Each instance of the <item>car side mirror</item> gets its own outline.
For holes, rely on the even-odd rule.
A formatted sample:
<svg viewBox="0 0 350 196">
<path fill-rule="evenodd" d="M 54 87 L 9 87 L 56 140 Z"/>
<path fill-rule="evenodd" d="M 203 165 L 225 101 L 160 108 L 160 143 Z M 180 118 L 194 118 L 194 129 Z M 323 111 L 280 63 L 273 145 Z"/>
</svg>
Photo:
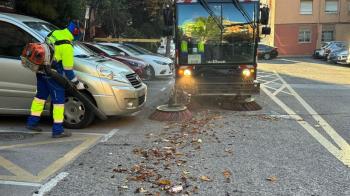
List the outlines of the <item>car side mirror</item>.
<svg viewBox="0 0 350 196">
<path fill-rule="evenodd" d="M 263 25 L 268 25 L 269 23 L 269 17 L 270 9 L 268 7 L 264 7 L 260 9 L 260 23 Z"/>
<path fill-rule="evenodd" d="M 265 35 L 270 35 L 271 33 L 271 28 L 269 27 L 263 27 L 262 29 L 262 33 L 260 34 Z"/>
</svg>

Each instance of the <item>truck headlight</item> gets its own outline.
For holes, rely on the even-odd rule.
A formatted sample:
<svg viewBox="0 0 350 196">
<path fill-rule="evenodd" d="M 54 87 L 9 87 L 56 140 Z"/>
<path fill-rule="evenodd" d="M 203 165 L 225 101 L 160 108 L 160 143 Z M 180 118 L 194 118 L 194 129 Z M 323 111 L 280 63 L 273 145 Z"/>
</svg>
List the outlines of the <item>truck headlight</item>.
<svg viewBox="0 0 350 196">
<path fill-rule="evenodd" d="M 111 80 L 120 82 L 130 84 L 130 82 L 128 80 L 123 74 L 117 73 L 111 69 L 107 67 L 103 66 L 100 66 L 98 69 L 98 70 L 100 77 L 105 78 Z"/>
<path fill-rule="evenodd" d="M 250 69 L 243 69 L 242 71 L 242 75 L 246 78 L 250 77 L 251 76 L 251 72 Z"/>
</svg>

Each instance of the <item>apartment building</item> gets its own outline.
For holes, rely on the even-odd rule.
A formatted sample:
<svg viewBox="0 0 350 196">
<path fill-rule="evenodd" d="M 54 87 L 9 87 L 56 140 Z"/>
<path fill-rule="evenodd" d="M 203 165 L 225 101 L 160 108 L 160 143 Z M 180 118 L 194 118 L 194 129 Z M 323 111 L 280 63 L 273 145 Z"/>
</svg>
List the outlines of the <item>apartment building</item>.
<svg viewBox="0 0 350 196">
<path fill-rule="evenodd" d="M 273 3 L 275 8 L 274 17 L 274 45 L 279 48 L 280 55 L 294 56 L 303 55 L 311 55 L 315 49 L 320 47 L 321 43 L 336 40 L 350 42 L 350 0 L 275 0 Z"/>
</svg>

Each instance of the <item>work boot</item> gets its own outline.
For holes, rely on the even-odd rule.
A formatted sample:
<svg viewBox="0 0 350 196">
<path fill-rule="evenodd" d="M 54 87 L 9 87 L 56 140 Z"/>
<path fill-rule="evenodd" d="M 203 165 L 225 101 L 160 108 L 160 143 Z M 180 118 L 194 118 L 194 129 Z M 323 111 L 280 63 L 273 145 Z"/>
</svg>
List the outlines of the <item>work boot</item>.
<svg viewBox="0 0 350 196">
<path fill-rule="evenodd" d="M 43 131 L 40 127 L 36 126 L 31 126 L 27 125 L 26 128 L 27 129 L 31 131 L 38 132 L 42 132 Z"/>
<path fill-rule="evenodd" d="M 68 137 L 72 136 L 72 133 L 67 131 L 62 132 L 61 134 L 53 135 L 52 138 L 61 138 Z"/>
</svg>

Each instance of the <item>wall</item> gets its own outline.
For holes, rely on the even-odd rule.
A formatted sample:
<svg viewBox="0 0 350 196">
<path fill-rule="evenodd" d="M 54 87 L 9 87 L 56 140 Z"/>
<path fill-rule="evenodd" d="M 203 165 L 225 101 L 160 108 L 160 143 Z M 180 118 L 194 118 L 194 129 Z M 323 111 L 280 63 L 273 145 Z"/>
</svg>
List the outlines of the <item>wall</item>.
<svg viewBox="0 0 350 196">
<path fill-rule="evenodd" d="M 311 55 L 316 47 L 317 41 L 318 28 L 316 24 L 276 24 L 275 27 L 276 34 L 275 37 L 275 45 L 278 49 L 280 55 L 294 56 L 301 55 Z M 299 43 L 298 40 L 299 31 L 300 27 L 309 27 L 311 30 L 311 43 Z"/>
</svg>

